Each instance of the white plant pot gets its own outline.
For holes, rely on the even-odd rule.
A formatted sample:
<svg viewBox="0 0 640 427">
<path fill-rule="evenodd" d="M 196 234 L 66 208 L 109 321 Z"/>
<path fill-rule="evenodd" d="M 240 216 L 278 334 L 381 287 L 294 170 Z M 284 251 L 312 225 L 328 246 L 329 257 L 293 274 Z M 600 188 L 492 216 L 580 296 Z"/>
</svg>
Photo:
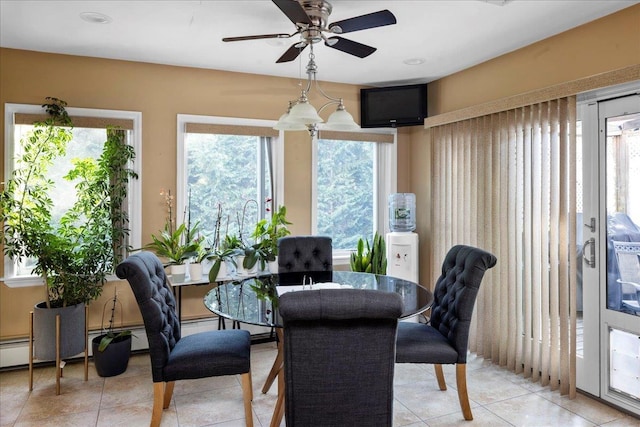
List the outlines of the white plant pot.
<svg viewBox="0 0 640 427">
<path fill-rule="evenodd" d="M 272 274 L 277 274 L 278 272 L 278 258 L 276 255 L 276 259 L 273 261 L 268 262 L 268 272 Z"/>
<path fill-rule="evenodd" d="M 244 267 L 243 264 L 245 257 L 244 255 L 239 255 L 235 257 L 236 267 L 236 273 L 238 276 L 242 276 L 247 275 L 247 272 Z"/>
<path fill-rule="evenodd" d="M 220 263 L 220 268 L 216 277 L 216 280 L 220 281 L 224 279 L 228 278 L 228 270 L 227 263 L 228 262 L 224 261 Z"/>
<path fill-rule="evenodd" d="M 187 268 L 186 264 L 182 264 L 178 265 L 171 265 L 170 270 L 172 278 L 172 282 L 175 283 L 181 283 L 185 281 Z"/>
<path fill-rule="evenodd" d="M 190 280 L 193 281 L 199 281 L 202 279 L 203 275 L 203 265 L 200 263 L 191 263 L 190 265 L 189 263 L 189 268 Z"/>
</svg>

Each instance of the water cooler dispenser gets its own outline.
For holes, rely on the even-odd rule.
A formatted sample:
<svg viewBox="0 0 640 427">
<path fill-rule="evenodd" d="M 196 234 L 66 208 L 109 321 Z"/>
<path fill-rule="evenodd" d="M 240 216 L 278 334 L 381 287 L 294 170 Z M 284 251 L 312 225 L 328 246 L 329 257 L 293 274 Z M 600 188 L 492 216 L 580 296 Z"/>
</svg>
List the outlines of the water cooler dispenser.
<svg viewBox="0 0 640 427">
<path fill-rule="evenodd" d="M 415 212 L 415 195 L 411 193 L 396 193 L 389 196 L 389 225 L 390 231 L 386 236 L 387 260 L 387 275 L 397 277 L 418 283 L 418 235 L 412 231 L 416 229 Z"/>
<path fill-rule="evenodd" d="M 389 224 L 390 232 L 386 234 L 387 268 L 387 275 L 418 283 L 418 236 L 414 231 L 416 227 L 415 214 L 415 195 L 411 193 L 397 193 L 389 195 Z M 410 304 L 411 300 L 411 295 L 404 295 L 405 301 Z M 418 317 L 417 316 L 407 320 L 418 321 Z M 415 303 L 417 303 L 417 295 L 414 295 Z"/>
</svg>

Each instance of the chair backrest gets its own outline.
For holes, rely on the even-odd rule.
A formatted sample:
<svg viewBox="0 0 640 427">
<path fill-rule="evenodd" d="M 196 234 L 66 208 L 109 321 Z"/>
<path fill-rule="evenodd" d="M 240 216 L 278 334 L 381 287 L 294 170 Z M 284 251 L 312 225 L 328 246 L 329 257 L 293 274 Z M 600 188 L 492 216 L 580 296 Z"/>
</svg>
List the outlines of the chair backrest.
<svg viewBox="0 0 640 427">
<path fill-rule="evenodd" d="M 332 238 L 325 236 L 286 236 L 278 240 L 278 264 L 279 284 L 302 284 L 303 277 L 312 278 L 314 282 L 327 282 L 332 280 Z"/>
<path fill-rule="evenodd" d="M 458 353 L 458 363 L 466 363 L 469 328 L 476 298 L 482 279 L 486 270 L 493 267 L 497 261 L 495 256 L 481 249 L 462 245 L 456 245 L 449 250 L 443 262 L 441 275 L 436 283 L 430 321 L 431 326 L 439 330 L 449 341 Z"/>
<path fill-rule="evenodd" d="M 153 382 L 163 381 L 162 371 L 167 363 L 170 352 L 181 337 L 180 324 L 176 312 L 176 301 L 161 261 L 151 252 L 144 251 L 132 255 L 118 265 L 116 269 L 117 276 L 122 279 L 127 279 L 135 296 L 142 315 L 149 344 L 149 350 L 152 367 Z"/>
<path fill-rule="evenodd" d="M 632 282 L 640 285 L 640 242 L 628 242 L 612 241 L 614 248 L 617 260 L 620 278 L 620 280 L 627 282 Z"/>
<path fill-rule="evenodd" d="M 287 426 L 323 427 L 338 426 L 391 426 L 393 415 L 393 380 L 395 360 L 395 343 L 398 320 L 403 310 L 402 298 L 396 293 L 368 290 L 342 289 L 322 289 L 285 293 L 279 298 L 279 312 L 283 319 L 284 333 L 285 404 Z"/>
</svg>

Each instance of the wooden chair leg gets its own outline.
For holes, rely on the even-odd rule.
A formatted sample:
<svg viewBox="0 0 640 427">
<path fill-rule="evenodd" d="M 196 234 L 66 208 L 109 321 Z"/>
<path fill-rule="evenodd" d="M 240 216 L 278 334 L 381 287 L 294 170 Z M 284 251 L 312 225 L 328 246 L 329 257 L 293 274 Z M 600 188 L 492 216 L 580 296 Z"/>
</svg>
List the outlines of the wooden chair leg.
<svg viewBox="0 0 640 427">
<path fill-rule="evenodd" d="M 246 427 L 253 427 L 253 420 L 252 401 L 253 397 L 252 384 L 251 373 L 249 372 L 241 375 L 241 380 L 242 384 L 244 405 Z"/>
<path fill-rule="evenodd" d="M 154 401 L 151 420 L 150 427 L 156 427 L 160 426 L 161 419 L 163 410 L 164 397 L 165 393 L 165 382 L 154 382 Z"/>
<path fill-rule="evenodd" d="M 166 383 L 164 391 L 163 404 L 163 409 L 165 409 L 169 407 L 171 401 L 175 383 L 176 382 L 172 381 Z"/>
<path fill-rule="evenodd" d="M 285 407 L 285 392 L 284 388 L 285 384 L 284 377 L 284 367 L 278 372 L 278 395 L 271 422 L 269 427 L 279 427 L 284 417 Z"/>
<path fill-rule="evenodd" d="M 31 310 L 29 321 L 29 356 L 29 391 L 31 392 L 33 389 L 33 336 L 34 332 L 33 327 L 33 322 L 34 314 Z"/>
<path fill-rule="evenodd" d="M 467 389 L 466 378 L 466 364 L 456 364 L 456 380 L 460 405 L 463 413 L 464 419 L 468 421 L 473 420 L 472 412 L 470 406 Z"/>
<path fill-rule="evenodd" d="M 447 388 L 444 376 L 443 369 L 441 364 L 434 364 L 434 368 L 436 376 L 440 390 L 445 391 L 447 390 Z"/>
</svg>

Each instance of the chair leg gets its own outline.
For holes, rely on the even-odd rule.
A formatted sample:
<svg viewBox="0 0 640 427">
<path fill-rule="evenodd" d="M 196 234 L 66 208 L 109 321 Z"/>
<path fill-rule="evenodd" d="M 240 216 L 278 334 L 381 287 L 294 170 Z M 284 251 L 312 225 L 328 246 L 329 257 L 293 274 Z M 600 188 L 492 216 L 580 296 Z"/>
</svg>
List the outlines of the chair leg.
<svg viewBox="0 0 640 427">
<path fill-rule="evenodd" d="M 170 381 L 172 382 L 167 382 L 165 387 L 163 401 L 163 409 L 165 409 L 169 407 L 171 401 L 175 383 L 175 381 Z"/>
<path fill-rule="evenodd" d="M 462 364 L 458 363 L 460 364 L 456 364 L 456 380 L 460 405 L 463 413 L 464 419 L 468 421 L 473 420 L 472 412 L 470 406 L 467 390 L 466 377 L 466 364 Z"/>
<path fill-rule="evenodd" d="M 165 391 L 165 382 L 154 382 L 154 401 L 151 420 L 150 427 L 156 427 L 160 426 L 161 419 L 163 410 L 163 406 Z"/>
<path fill-rule="evenodd" d="M 440 390 L 445 391 L 447 390 L 447 388 L 444 376 L 443 369 L 441 364 L 434 364 L 434 368 L 436 376 Z"/>
<path fill-rule="evenodd" d="M 246 427 L 253 427 L 253 422 L 252 401 L 253 397 L 252 384 L 251 373 L 249 372 L 241 375 L 241 379 L 243 392 L 244 407 Z"/>
</svg>

